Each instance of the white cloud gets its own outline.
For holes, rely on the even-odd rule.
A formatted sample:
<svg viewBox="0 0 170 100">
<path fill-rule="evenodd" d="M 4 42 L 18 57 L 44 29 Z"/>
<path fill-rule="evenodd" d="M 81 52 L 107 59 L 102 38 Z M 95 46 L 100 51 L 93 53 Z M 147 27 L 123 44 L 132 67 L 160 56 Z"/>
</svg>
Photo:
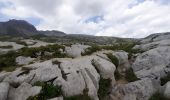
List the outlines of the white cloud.
<svg viewBox="0 0 170 100">
<path fill-rule="evenodd" d="M 43 30 L 50 29 L 50 30 L 54 29 L 63 31 L 67 33 L 82 34 L 88 34 L 100 36 L 107 36 L 130 37 L 144 37 L 152 33 L 163 32 L 170 31 L 170 22 L 170 10 L 170 5 L 163 0 L 146 0 L 142 2 L 138 2 L 138 0 L 82 0 L 73 0 L 75 1 L 69 0 L 14 0 L 0 0 L 0 3 L 5 3 L 5 4 L 9 3 L 9 5 L 0 9 L 0 13 L 16 18 L 26 18 L 33 17 L 40 18 L 41 20 L 40 24 L 36 27 Z M 100 20 L 96 23 L 92 21 L 94 16 L 103 16 L 103 20 Z M 90 21 L 86 22 L 89 18 L 93 18 Z"/>
</svg>

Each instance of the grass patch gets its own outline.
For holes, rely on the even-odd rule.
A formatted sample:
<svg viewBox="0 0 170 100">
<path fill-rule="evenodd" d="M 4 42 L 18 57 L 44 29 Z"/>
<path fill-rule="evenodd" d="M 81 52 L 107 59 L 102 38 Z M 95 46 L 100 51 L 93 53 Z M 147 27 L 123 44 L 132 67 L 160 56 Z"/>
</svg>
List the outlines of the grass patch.
<svg viewBox="0 0 170 100">
<path fill-rule="evenodd" d="M 107 56 L 116 67 L 117 69 L 119 65 L 119 61 L 118 58 L 111 53 L 105 55 L 107 55 Z"/>
<path fill-rule="evenodd" d="M 62 95 L 61 86 L 53 86 L 51 83 L 37 82 L 33 85 L 37 86 L 41 86 L 42 88 L 41 92 L 39 92 L 41 93 L 33 97 L 30 97 L 26 100 L 45 100 L 50 99 L 56 97 L 58 97 Z"/>
<path fill-rule="evenodd" d="M 99 85 L 98 95 L 100 100 L 104 100 L 102 99 L 104 98 L 108 95 L 109 91 L 108 91 L 111 87 L 111 80 L 110 79 L 106 79 L 100 78 Z"/>
<path fill-rule="evenodd" d="M 167 76 L 160 78 L 161 83 L 162 87 L 164 85 L 169 81 L 170 81 L 170 74 L 167 74 Z"/>
<path fill-rule="evenodd" d="M 10 49 L 14 47 L 12 45 L 8 45 L 6 46 L 0 46 L 0 48 L 5 49 Z"/>
<path fill-rule="evenodd" d="M 96 45 L 92 45 L 92 46 L 87 48 L 83 54 L 82 52 L 83 57 L 85 55 L 91 55 L 93 53 L 101 50 L 100 46 Z"/>
<path fill-rule="evenodd" d="M 156 93 L 152 95 L 149 99 L 150 100 L 170 100 L 170 99 L 166 98 L 163 94 L 161 94 L 158 92 L 156 92 Z"/>
<path fill-rule="evenodd" d="M 61 63 L 62 62 L 57 61 L 59 60 L 55 60 L 51 62 L 54 64 L 58 64 L 57 65 Z"/>
<path fill-rule="evenodd" d="M 14 51 L 9 51 L 8 53 L 0 55 L 0 68 L 4 67 L 15 66 L 16 65 L 15 58 L 17 57 L 17 53 Z"/>
<path fill-rule="evenodd" d="M 21 45 L 28 46 L 28 44 L 24 41 L 17 40 L 16 42 L 15 40 L 16 43 Z"/>
<path fill-rule="evenodd" d="M 126 71 L 125 75 L 126 73 L 125 78 L 128 82 L 133 82 L 141 79 L 137 78 L 137 77 L 134 73 L 132 68 L 130 68 Z"/>
</svg>

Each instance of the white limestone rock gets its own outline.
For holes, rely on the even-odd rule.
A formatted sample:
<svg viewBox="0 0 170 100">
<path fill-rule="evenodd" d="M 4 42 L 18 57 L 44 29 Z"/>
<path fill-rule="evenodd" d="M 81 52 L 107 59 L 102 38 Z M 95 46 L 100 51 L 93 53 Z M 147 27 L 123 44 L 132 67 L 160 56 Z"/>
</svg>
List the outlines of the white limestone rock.
<svg viewBox="0 0 170 100">
<path fill-rule="evenodd" d="M 170 99 L 170 82 L 168 82 L 161 88 L 163 88 L 163 92 L 162 90 L 164 96 Z"/>
<path fill-rule="evenodd" d="M 65 50 L 66 54 L 72 57 L 80 57 L 82 53 L 86 52 L 85 51 L 85 49 L 86 49 L 91 46 L 86 45 L 75 44 L 73 44 L 75 45 L 71 45 L 71 47 L 65 47 Z"/>
<path fill-rule="evenodd" d="M 27 100 L 30 96 L 34 96 L 40 93 L 40 92 L 42 88 L 43 87 L 33 86 L 29 84 L 24 82 L 25 83 L 22 83 L 19 87 L 15 89 L 16 88 L 11 88 L 9 92 L 9 95 L 8 100 Z"/>
<path fill-rule="evenodd" d="M 16 58 L 16 63 L 19 65 L 24 65 L 28 64 L 36 59 L 34 58 L 28 57 L 20 56 Z"/>
<path fill-rule="evenodd" d="M 170 71 L 169 67 L 170 61 L 169 63 L 170 59 L 170 47 L 159 47 L 154 49 L 153 49 L 146 52 L 138 56 L 132 67 L 134 71 L 138 78 L 146 78 L 144 77 L 159 79 L 161 77 L 167 76 L 165 75 Z"/>
<path fill-rule="evenodd" d="M 148 79 L 145 79 L 141 80 L 129 83 L 124 85 L 120 85 L 115 87 L 112 92 L 112 96 L 111 96 L 113 100 L 118 100 L 116 99 L 121 100 L 148 100 L 152 94 L 153 95 L 156 91 L 157 92 L 160 86 L 158 82 L 159 81 Z"/>
<path fill-rule="evenodd" d="M 9 84 L 5 82 L 1 82 L 3 83 L 0 83 L 0 100 L 7 100 L 9 88 Z"/>
</svg>

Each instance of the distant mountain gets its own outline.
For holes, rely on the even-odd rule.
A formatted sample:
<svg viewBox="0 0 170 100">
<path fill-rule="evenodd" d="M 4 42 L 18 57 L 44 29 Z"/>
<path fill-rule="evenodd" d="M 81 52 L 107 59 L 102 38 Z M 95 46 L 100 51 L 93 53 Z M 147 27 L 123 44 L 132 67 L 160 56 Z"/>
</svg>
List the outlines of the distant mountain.
<svg viewBox="0 0 170 100">
<path fill-rule="evenodd" d="M 39 31 L 40 34 L 43 34 L 47 36 L 64 36 L 68 34 L 65 33 L 60 31 L 54 30 L 50 31 L 48 30 L 46 31 Z"/>
<path fill-rule="evenodd" d="M 34 26 L 27 22 L 23 20 L 18 20 L 12 19 L 14 20 L 10 20 L 6 22 L 0 22 L 0 34 L 10 35 L 15 36 L 28 36 L 33 35 L 38 33 L 38 32 Z"/>
</svg>

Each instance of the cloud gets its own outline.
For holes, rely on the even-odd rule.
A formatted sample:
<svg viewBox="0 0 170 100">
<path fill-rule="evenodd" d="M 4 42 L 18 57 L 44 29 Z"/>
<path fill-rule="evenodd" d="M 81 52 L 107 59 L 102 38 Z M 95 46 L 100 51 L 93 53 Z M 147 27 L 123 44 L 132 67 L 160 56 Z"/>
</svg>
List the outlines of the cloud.
<svg viewBox="0 0 170 100">
<path fill-rule="evenodd" d="M 167 0 L 84 0 L 82 1 L 78 0 L 74 0 L 74 2 L 70 0 L 24 0 L 26 1 L 20 0 L 0 0 L 0 15 L 8 16 L 9 18 L 26 19 L 30 18 L 39 19 L 39 24 L 35 24 L 37 28 L 43 30 L 58 30 L 63 31 L 67 33 L 80 34 L 87 34 L 101 36 L 107 36 L 128 37 L 132 37 L 139 38 L 144 37 L 152 33 L 163 32 L 170 31 L 170 22 L 170 8 L 170 2 Z"/>
</svg>

